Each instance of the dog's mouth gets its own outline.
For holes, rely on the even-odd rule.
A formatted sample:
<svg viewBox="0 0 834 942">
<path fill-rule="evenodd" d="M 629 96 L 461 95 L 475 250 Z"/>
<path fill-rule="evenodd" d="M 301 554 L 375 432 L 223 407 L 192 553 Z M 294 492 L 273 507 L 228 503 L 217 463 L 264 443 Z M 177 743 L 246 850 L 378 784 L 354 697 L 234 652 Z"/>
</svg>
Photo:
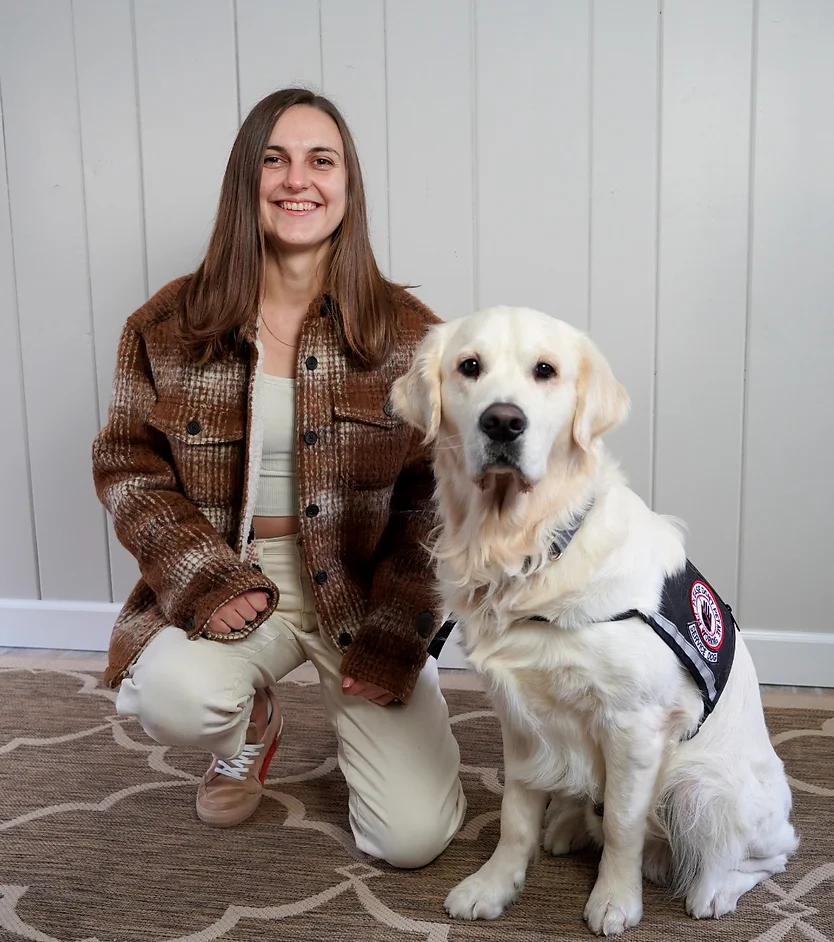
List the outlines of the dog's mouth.
<svg viewBox="0 0 834 942">
<path fill-rule="evenodd" d="M 482 467 L 476 481 L 481 491 L 492 495 L 499 509 L 516 493 L 525 493 L 531 489 L 532 484 L 524 474 L 516 458 L 506 454 L 500 454 L 489 458 Z"/>
<path fill-rule="evenodd" d="M 480 476 L 484 478 L 491 475 L 510 475 L 519 479 L 524 479 L 520 458 L 519 449 L 515 443 L 494 443 L 490 442 L 484 449 L 481 463 Z"/>
</svg>

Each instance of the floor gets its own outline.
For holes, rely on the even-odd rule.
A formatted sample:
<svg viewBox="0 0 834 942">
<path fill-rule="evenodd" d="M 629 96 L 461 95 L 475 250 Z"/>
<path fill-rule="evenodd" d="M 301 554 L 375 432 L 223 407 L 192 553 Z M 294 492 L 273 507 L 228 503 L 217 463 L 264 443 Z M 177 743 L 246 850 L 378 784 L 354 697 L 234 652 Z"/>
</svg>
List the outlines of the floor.
<svg viewBox="0 0 834 942">
<path fill-rule="evenodd" d="M 400 870 L 358 854 L 349 829 L 349 799 L 314 673 L 305 673 L 312 683 L 283 684 L 280 696 L 288 727 L 257 820 L 240 828 L 217 830 L 195 825 L 194 791 L 207 763 L 200 750 L 155 747 L 134 724 L 113 716 L 112 693 L 93 683 L 104 660 L 100 654 L 57 656 L 13 651 L 0 657 L 0 767 L 3 771 L 0 834 L 0 936 L 1 940 L 146 939 L 288 942 L 346 938 L 395 942 L 594 942 L 581 917 L 597 871 L 597 856 L 588 853 L 555 858 L 543 853 L 529 872 L 523 896 L 497 923 L 451 922 L 441 906 L 448 891 L 482 864 L 494 850 L 499 831 L 503 762 L 500 729 L 480 690 L 445 690 L 454 734 L 461 747 L 461 779 L 469 808 L 457 838 L 436 863 L 416 871 Z M 795 825 L 802 835 L 800 852 L 785 872 L 744 897 L 734 917 L 693 922 L 666 889 L 644 887 L 644 921 L 627 942 L 664 942 L 681 936 L 688 942 L 751 942 L 755 939 L 834 942 L 834 728 L 829 733 L 831 710 L 768 709 L 769 727 L 791 777 Z M 446 683 L 475 683 L 467 672 L 443 674 Z M 189 864 L 172 869 L 172 856 Z M 258 869 L 269 878 L 252 879 Z"/>
<path fill-rule="evenodd" d="M 12 648 L 0 648 L 0 667 L 17 667 L 38 666 L 52 660 L 71 661 L 78 670 L 102 670 L 105 664 L 105 655 L 100 652 L 66 651 L 46 649 Z M 823 709 L 834 709 L 834 688 L 789 687 L 762 685 L 761 689 L 764 706 L 792 708 Z M 441 685 L 444 689 L 457 690 L 470 690 L 483 688 L 476 673 L 457 669 L 441 669 Z M 293 671 L 287 678 L 304 683 L 313 683 L 317 681 L 317 674 L 312 664 L 308 663 Z"/>
</svg>

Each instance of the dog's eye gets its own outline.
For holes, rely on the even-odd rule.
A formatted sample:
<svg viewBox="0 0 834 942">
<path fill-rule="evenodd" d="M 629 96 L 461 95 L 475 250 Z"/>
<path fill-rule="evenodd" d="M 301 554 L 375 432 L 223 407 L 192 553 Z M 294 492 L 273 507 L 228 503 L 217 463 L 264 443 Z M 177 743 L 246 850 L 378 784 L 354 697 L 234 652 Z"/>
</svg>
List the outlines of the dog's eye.
<svg viewBox="0 0 834 942">
<path fill-rule="evenodd" d="M 480 373 L 480 365 L 477 359 L 469 358 L 461 362 L 458 368 L 459 372 L 464 376 L 470 378 L 477 378 Z"/>
<path fill-rule="evenodd" d="M 541 380 L 548 380 L 556 375 L 556 371 L 554 367 L 549 364 L 544 362 L 541 362 L 536 365 L 534 372 L 535 378 Z"/>
</svg>

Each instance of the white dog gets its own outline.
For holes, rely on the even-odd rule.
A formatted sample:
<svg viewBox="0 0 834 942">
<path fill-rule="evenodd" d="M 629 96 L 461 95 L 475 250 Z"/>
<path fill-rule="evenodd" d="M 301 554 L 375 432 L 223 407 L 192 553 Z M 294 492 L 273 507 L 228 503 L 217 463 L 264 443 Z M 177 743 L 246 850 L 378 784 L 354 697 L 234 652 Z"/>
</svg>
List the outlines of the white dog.
<svg viewBox="0 0 834 942">
<path fill-rule="evenodd" d="M 506 771 L 499 844 L 490 860 L 451 891 L 444 904 L 452 917 L 496 919 L 517 896 L 538 846 L 549 797 L 543 846 L 555 855 L 593 843 L 603 847 L 597 880 L 583 913 L 592 932 L 610 935 L 636 925 L 642 917 L 642 876 L 675 889 L 693 917 L 718 917 L 735 909 L 738 898 L 768 876 L 783 871 L 798 842 L 790 820 L 791 798 L 782 763 L 771 747 L 752 661 L 729 611 L 705 579 L 687 561 L 680 529 L 671 519 L 653 513 L 629 488 L 599 438 L 626 417 L 629 397 L 587 335 L 536 310 L 501 307 L 432 328 L 391 395 L 396 412 L 433 442 L 440 521 L 434 549 L 446 607 L 459 617 L 468 659 L 483 677 L 501 723 Z"/>
</svg>

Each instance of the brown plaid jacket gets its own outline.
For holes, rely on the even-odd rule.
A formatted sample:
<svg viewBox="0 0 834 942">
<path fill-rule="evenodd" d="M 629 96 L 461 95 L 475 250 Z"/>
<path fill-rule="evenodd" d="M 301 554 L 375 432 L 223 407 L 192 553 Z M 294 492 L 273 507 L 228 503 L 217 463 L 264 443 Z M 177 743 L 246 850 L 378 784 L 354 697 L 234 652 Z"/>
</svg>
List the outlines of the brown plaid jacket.
<svg viewBox="0 0 834 942">
<path fill-rule="evenodd" d="M 210 636 L 220 643 L 231 643 L 253 631 L 275 610 L 279 589 L 254 566 L 251 526 L 263 434 L 259 346 L 252 329 L 247 356 L 196 367 L 175 341 L 172 328 L 178 293 L 186 278 L 169 283 L 129 318 L 120 339 L 109 418 L 93 444 L 93 470 L 97 494 L 112 516 L 119 540 L 137 558 L 142 576 L 120 612 L 111 639 L 106 682 L 115 688 L 152 637 L 166 625 L 176 625 L 194 639 L 204 633 L 210 617 L 224 602 L 249 589 L 264 589 L 271 599 L 268 609 L 244 630 L 229 636 Z M 314 587 L 321 630 L 343 654 L 343 674 L 380 685 L 406 702 L 440 623 L 440 610 L 425 542 L 434 523 L 433 480 L 428 453 L 413 432 L 392 415 L 387 396 L 393 381 L 407 369 L 417 342 L 437 317 L 404 290 L 396 297 L 395 314 L 402 329 L 398 348 L 381 368 L 364 372 L 347 359 L 327 300 L 316 301 L 302 329 L 297 366 L 297 445 L 302 555 Z"/>
</svg>

